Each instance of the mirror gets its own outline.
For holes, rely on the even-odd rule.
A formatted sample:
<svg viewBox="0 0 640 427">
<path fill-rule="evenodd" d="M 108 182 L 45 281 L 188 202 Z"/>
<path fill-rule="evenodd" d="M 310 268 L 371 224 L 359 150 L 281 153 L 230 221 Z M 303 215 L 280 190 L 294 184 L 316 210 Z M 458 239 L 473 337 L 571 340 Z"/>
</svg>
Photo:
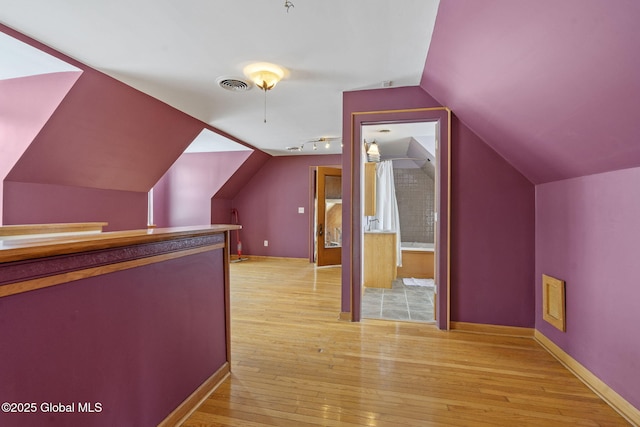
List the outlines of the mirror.
<svg viewBox="0 0 640 427">
<path fill-rule="evenodd" d="M 325 236 L 324 243 L 326 248 L 342 246 L 342 191 L 341 176 L 326 176 L 325 181 L 325 213 L 326 217 L 325 222 Z"/>
</svg>

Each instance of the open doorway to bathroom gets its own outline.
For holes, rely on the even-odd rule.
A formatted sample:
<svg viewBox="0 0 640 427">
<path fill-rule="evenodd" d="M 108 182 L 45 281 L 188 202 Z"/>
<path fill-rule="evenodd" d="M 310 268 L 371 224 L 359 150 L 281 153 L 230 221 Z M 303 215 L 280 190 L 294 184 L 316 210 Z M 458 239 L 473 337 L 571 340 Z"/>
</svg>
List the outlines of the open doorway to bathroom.
<svg viewBox="0 0 640 427">
<path fill-rule="evenodd" d="M 437 166 L 437 121 L 420 122 L 367 124 L 362 126 L 361 135 L 363 147 L 362 168 L 364 177 L 362 185 L 363 199 L 362 239 L 363 281 L 361 303 L 361 318 L 367 318 L 424 322 L 436 322 L 436 265 Z"/>
<path fill-rule="evenodd" d="M 361 320 L 361 304 L 363 288 L 363 238 L 365 223 L 364 206 L 362 193 L 364 177 L 363 159 L 365 150 L 361 134 L 364 125 L 422 122 L 436 122 L 436 214 L 434 219 L 435 237 L 435 315 L 437 328 L 448 331 L 450 324 L 450 249 L 451 149 L 450 145 L 451 135 L 451 111 L 446 107 L 436 106 L 393 110 L 357 111 L 351 113 L 351 121 L 348 127 L 351 138 L 348 150 L 344 150 L 343 155 L 347 156 L 347 165 L 350 169 L 347 175 L 349 179 L 343 186 L 343 191 L 347 191 L 352 196 L 344 199 L 347 203 L 343 217 L 344 235 L 349 237 L 349 249 L 343 251 L 343 302 L 348 300 L 350 313 L 342 312 L 340 318 L 347 318 L 356 322 Z"/>
</svg>

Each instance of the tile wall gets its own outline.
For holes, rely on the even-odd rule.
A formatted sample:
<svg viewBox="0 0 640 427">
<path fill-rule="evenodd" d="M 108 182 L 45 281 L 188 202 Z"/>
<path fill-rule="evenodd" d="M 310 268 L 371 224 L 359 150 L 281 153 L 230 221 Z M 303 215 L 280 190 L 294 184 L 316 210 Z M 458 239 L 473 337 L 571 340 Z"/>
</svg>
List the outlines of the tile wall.
<svg viewBox="0 0 640 427">
<path fill-rule="evenodd" d="M 426 168 L 394 169 L 394 178 L 400 218 L 400 225 L 402 241 L 430 243 L 434 243 L 434 223 L 435 189 L 433 174 Z"/>
</svg>

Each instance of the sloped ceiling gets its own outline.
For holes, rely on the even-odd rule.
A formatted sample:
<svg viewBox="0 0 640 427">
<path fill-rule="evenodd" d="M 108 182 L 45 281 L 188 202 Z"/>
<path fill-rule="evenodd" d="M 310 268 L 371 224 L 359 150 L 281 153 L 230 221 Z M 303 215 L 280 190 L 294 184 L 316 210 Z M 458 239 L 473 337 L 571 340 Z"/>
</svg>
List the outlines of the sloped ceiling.
<svg viewBox="0 0 640 427">
<path fill-rule="evenodd" d="M 100 73 L 87 69 L 82 74 L 60 105 L 7 176 L 10 181 L 26 182 L 145 192 L 149 190 L 180 155 L 203 128 L 202 123 L 152 98 Z"/>
<path fill-rule="evenodd" d="M 633 0 L 546 0 L 524 1 L 496 0 L 443 0 L 440 4 L 431 44 L 420 86 L 443 104 L 451 108 L 457 117 L 535 184 L 619 169 L 640 166 L 640 127 L 637 122 L 640 109 L 640 2 Z"/>
<path fill-rule="evenodd" d="M 184 2 L 173 0 L 136 1 L 118 0 L 85 2 L 61 0 L 2 1 L 0 22 L 122 82 L 127 84 L 257 148 L 274 155 L 291 155 L 287 147 L 324 137 L 336 137 L 340 135 L 342 91 L 379 87 L 386 81 L 394 87 L 417 85 L 420 81 L 439 0 L 349 0 L 293 1 L 294 7 L 287 11 L 282 0 L 211 1 L 199 0 Z M 243 78 L 243 68 L 251 62 L 276 62 L 288 71 L 284 79 L 267 96 L 267 123 L 264 123 L 264 93 L 255 88 L 247 92 L 230 92 L 219 87 L 216 81 L 220 76 Z M 333 154 L 341 151 L 338 143 L 330 149 L 317 152 Z"/>
</svg>

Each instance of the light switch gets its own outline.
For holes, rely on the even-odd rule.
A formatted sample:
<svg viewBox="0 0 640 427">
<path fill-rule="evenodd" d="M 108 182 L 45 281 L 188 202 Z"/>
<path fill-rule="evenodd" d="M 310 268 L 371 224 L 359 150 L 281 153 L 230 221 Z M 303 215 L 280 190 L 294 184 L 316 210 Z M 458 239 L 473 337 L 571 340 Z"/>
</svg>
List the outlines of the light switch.
<svg viewBox="0 0 640 427">
<path fill-rule="evenodd" d="M 304 207 L 298 207 L 298 212 L 299 214 L 303 214 L 304 212 Z"/>
</svg>

